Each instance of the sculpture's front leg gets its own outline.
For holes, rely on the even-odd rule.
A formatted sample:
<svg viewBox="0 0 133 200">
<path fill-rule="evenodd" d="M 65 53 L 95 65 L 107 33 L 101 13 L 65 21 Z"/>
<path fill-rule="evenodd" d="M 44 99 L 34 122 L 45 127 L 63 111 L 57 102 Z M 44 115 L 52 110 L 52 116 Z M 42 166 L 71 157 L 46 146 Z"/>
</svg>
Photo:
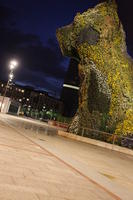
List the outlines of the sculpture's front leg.
<svg viewBox="0 0 133 200">
<path fill-rule="evenodd" d="M 83 65 L 79 64 L 79 71 L 80 83 L 79 100 L 79 107 L 76 114 L 75 115 L 69 128 L 69 131 L 74 133 L 76 134 L 80 133 L 82 127 L 91 127 L 91 120 L 89 111 L 88 106 L 88 91 L 90 80 L 90 66 L 88 65 Z"/>
</svg>

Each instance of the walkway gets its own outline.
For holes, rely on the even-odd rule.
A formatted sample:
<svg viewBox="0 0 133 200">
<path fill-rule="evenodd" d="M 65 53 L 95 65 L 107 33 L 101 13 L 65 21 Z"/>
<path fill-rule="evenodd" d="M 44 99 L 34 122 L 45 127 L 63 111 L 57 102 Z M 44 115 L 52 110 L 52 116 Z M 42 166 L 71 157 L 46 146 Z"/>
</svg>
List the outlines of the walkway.
<svg viewBox="0 0 133 200">
<path fill-rule="evenodd" d="M 0 115 L 0 200 L 75 200 L 115 200 L 122 199 L 133 200 L 133 159 L 132 157 L 95 147 L 56 136 L 49 136 L 42 133 L 38 134 L 33 130 L 25 130 L 22 126 L 23 119 L 5 115 Z"/>
</svg>

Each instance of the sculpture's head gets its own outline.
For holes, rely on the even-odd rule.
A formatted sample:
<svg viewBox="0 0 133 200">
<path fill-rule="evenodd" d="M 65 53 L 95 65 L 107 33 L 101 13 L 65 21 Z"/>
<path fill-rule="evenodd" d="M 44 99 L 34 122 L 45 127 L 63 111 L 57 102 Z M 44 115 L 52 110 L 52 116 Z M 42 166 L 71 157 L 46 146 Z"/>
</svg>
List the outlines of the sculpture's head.
<svg viewBox="0 0 133 200">
<path fill-rule="evenodd" d="M 117 41 L 116 36 L 118 39 L 118 34 L 122 39 L 122 28 L 117 12 L 117 6 L 115 2 L 116 1 L 111 0 L 100 4 L 93 8 L 88 10 L 82 14 L 78 13 L 75 17 L 73 23 L 57 30 L 57 36 L 63 55 L 71 57 L 75 57 L 79 56 L 80 57 L 78 50 L 79 48 L 85 44 L 86 44 L 86 48 L 89 46 L 95 46 L 102 43 L 106 41 L 111 42 L 115 40 L 116 38 L 116 44 L 117 42 L 122 43 L 119 41 Z"/>
</svg>

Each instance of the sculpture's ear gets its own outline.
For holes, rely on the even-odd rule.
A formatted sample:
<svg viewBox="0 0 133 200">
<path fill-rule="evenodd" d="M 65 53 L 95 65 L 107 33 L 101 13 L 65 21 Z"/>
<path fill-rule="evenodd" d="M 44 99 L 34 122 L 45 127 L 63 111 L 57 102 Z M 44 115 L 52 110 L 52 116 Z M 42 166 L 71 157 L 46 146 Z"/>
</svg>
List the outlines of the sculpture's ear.
<svg viewBox="0 0 133 200">
<path fill-rule="evenodd" d="M 108 2 L 109 7 L 110 7 L 117 10 L 117 5 L 116 0 L 106 0 L 107 4 Z"/>
<path fill-rule="evenodd" d="M 108 2 L 106 3 L 112 4 L 116 4 L 116 1 L 114 0 L 105 0 Z"/>
</svg>

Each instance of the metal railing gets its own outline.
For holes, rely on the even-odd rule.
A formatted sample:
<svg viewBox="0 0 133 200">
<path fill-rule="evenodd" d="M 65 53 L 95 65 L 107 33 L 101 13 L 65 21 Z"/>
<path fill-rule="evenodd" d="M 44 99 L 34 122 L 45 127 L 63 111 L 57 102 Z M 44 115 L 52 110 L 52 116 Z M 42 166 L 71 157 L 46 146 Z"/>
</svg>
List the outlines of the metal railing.
<svg viewBox="0 0 133 200">
<path fill-rule="evenodd" d="M 117 145 L 131 149 L 133 149 L 133 135 L 128 137 L 114 134 L 109 133 L 100 131 L 98 130 L 82 127 L 81 127 L 78 132 L 77 135 L 93 139 L 101 141 L 115 145 Z M 10 120 L 10 124 L 17 128 L 19 130 L 31 131 L 31 132 L 36 134 L 40 133 L 48 135 L 57 135 L 58 129 L 59 128 L 54 127 L 47 125 L 42 122 L 35 123 L 37 122 L 35 121 L 36 122 L 29 120 L 30 121 L 24 120 L 22 120 L 17 123 L 11 122 Z"/>
<path fill-rule="evenodd" d="M 128 148 L 133 149 L 133 135 L 131 136 L 123 136 L 115 134 L 111 134 L 111 133 L 104 132 L 97 130 L 92 129 L 83 127 L 82 126 L 79 130 L 79 131 L 77 135 L 84 136 L 82 137 L 87 137 L 93 139 L 98 140 L 112 144 L 118 145 L 124 147 Z"/>
</svg>

